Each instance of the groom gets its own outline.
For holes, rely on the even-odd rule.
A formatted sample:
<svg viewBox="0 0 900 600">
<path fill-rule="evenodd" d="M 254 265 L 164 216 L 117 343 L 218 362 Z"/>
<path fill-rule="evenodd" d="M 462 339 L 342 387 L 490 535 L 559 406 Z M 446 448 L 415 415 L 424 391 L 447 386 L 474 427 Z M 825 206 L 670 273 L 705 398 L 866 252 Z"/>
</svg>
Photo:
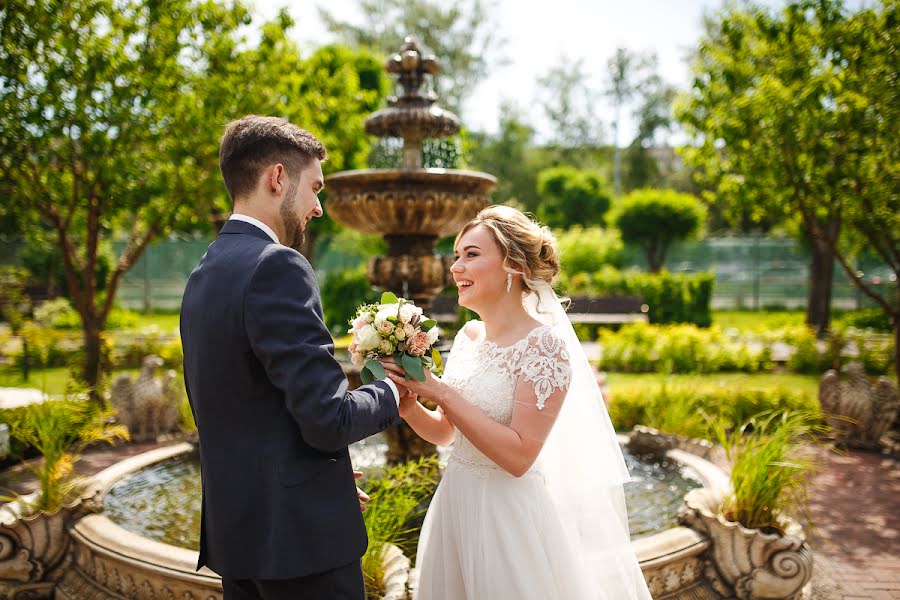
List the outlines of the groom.
<svg viewBox="0 0 900 600">
<path fill-rule="evenodd" d="M 204 564 L 222 576 L 225 599 L 364 599 L 360 558 L 368 545 L 358 495 L 347 446 L 399 422 L 395 384 L 380 381 L 351 392 L 340 365 L 334 360 L 332 340 L 324 324 L 319 290 L 312 267 L 298 251 L 308 222 L 323 214 L 317 195 L 325 186 L 320 163 L 327 158 L 324 146 L 312 134 L 282 119 L 250 115 L 229 124 L 220 143 L 220 169 L 233 204 L 233 214 L 189 278 L 183 297 L 180 321 L 184 358 L 185 385 L 199 433 L 203 500 L 198 570 Z"/>
</svg>

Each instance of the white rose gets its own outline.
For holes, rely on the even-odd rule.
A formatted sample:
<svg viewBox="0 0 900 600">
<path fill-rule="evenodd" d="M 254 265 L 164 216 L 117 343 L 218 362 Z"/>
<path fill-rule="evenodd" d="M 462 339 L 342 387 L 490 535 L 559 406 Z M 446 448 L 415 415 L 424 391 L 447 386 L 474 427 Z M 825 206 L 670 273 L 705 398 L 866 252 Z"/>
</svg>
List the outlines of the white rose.
<svg viewBox="0 0 900 600">
<path fill-rule="evenodd" d="M 394 330 L 394 325 L 390 322 L 385 320 L 380 323 L 376 322 L 376 329 L 383 335 L 390 335 Z"/>
<path fill-rule="evenodd" d="M 401 341 L 405 340 L 407 336 L 406 335 L 404 328 L 400 327 L 397 327 L 393 333 L 397 340 Z"/>
<path fill-rule="evenodd" d="M 381 343 L 379 349 L 382 354 L 388 355 L 393 353 L 394 347 L 390 340 L 384 339 Z"/>
<path fill-rule="evenodd" d="M 437 340 L 440 334 L 440 330 L 437 326 L 433 326 L 427 333 L 427 337 L 429 345 L 433 345 Z"/>
<path fill-rule="evenodd" d="M 405 333 L 407 338 L 408 338 L 415 334 L 415 328 L 411 325 L 406 323 L 403 327 L 404 333 Z"/>
<path fill-rule="evenodd" d="M 410 323 L 414 317 L 422 314 L 422 309 L 411 304 L 405 304 L 400 308 L 399 315 L 400 321 L 405 324 Z"/>
<path fill-rule="evenodd" d="M 368 323 L 372 323 L 373 322 L 375 317 L 373 313 L 369 312 L 368 312 L 363 315 L 364 320 Z"/>
<path fill-rule="evenodd" d="M 382 338 L 376 329 L 371 325 L 367 325 L 361 329 L 357 335 L 358 340 L 357 347 L 364 352 L 374 350 L 380 345 Z"/>
</svg>

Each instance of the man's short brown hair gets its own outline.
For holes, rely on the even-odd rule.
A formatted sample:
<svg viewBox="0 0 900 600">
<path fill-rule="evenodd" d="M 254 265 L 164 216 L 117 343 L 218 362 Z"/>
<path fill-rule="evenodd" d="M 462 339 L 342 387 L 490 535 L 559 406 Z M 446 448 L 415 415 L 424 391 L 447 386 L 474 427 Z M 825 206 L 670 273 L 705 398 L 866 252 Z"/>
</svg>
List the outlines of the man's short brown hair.
<svg viewBox="0 0 900 600">
<path fill-rule="evenodd" d="M 325 161 L 328 156 L 323 144 L 314 135 L 282 118 L 256 115 L 249 115 L 228 124 L 220 142 L 219 165 L 225 184 L 233 202 L 238 198 L 249 194 L 254 190 L 263 168 L 276 163 L 283 163 L 291 178 L 298 178 L 301 171 L 315 158 Z"/>
</svg>

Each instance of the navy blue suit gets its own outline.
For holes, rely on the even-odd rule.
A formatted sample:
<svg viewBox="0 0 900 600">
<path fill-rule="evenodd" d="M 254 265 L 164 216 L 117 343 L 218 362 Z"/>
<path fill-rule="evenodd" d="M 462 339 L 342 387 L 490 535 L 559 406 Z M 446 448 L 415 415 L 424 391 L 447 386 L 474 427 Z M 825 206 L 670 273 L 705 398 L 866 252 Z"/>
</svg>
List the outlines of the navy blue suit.
<svg viewBox="0 0 900 600">
<path fill-rule="evenodd" d="M 384 381 L 348 391 L 348 382 L 333 355 L 333 342 L 324 323 L 318 284 L 310 264 L 299 252 L 273 242 L 263 231 L 248 222 L 228 221 L 189 278 L 183 297 L 180 325 L 184 355 L 185 385 L 199 432 L 203 496 L 199 563 L 230 579 L 291 579 L 329 571 L 359 560 L 366 548 L 367 538 L 358 502 L 347 446 L 399 422 L 395 396 Z"/>
</svg>

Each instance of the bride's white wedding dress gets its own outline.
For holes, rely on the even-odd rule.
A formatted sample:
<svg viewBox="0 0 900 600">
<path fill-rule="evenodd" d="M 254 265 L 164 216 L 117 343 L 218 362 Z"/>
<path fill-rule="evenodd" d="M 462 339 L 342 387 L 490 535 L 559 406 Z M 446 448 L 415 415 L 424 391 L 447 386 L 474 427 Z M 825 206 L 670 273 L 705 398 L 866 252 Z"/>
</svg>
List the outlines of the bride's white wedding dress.
<svg viewBox="0 0 900 600">
<path fill-rule="evenodd" d="M 549 489 L 542 464 L 543 453 L 527 473 L 519 478 L 510 475 L 476 448 L 458 429 L 451 455 L 424 522 L 417 552 L 419 582 L 416 600 L 651 600 L 631 550 L 627 533 L 613 511 L 601 518 L 608 522 L 603 531 L 591 530 L 593 538 L 588 556 L 578 536 L 560 514 L 559 507 Z M 483 323 L 470 321 L 457 335 L 442 379 L 498 423 L 511 424 L 516 386 L 533 385 L 536 412 L 544 408 L 542 404 L 555 390 L 569 387 L 572 373 L 566 345 L 552 326 L 540 326 L 511 346 L 500 346 L 484 340 Z M 604 509 L 601 501 L 593 511 Z"/>
</svg>

